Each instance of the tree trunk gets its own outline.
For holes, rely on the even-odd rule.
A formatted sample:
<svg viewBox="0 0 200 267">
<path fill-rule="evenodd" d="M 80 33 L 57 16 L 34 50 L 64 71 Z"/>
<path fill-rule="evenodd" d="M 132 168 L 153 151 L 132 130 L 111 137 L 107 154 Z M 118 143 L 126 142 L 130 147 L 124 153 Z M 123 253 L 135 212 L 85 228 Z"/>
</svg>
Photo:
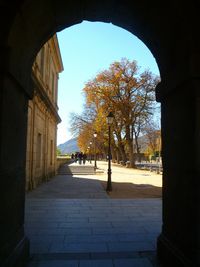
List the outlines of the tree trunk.
<svg viewBox="0 0 200 267">
<path fill-rule="evenodd" d="M 112 162 L 116 162 L 117 160 L 117 156 L 116 149 L 111 147 L 111 148 Z"/>
<path fill-rule="evenodd" d="M 121 133 L 116 132 L 116 136 L 118 141 L 118 150 L 119 148 L 120 157 L 119 161 L 123 161 L 125 163 L 127 160 L 127 158 L 124 145 L 121 137 Z"/>
<path fill-rule="evenodd" d="M 117 161 L 118 165 L 120 163 L 121 157 L 120 153 L 119 148 L 118 147 L 116 151 Z"/>
<path fill-rule="evenodd" d="M 140 145 L 138 143 L 138 137 L 135 133 L 135 143 L 136 147 L 137 157 L 138 161 L 141 162 L 141 156 L 140 149 Z"/>
<path fill-rule="evenodd" d="M 124 145 L 121 143 L 118 144 L 119 152 L 121 157 L 120 161 L 121 160 L 125 163 L 127 161 L 127 157 L 125 151 Z"/>
<path fill-rule="evenodd" d="M 133 147 L 133 138 L 131 138 L 130 133 L 130 127 L 128 126 L 126 126 L 126 138 L 128 147 L 129 157 L 130 164 L 129 166 L 130 168 L 134 168 L 135 166 L 135 161 Z"/>
<path fill-rule="evenodd" d="M 136 167 L 135 166 L 135 160 L 133 150 L 133 144 L 132 140 L 129 140 L 128 143 L 129 158 L 130 163 L 129 167 L 132 168 Z"/>
</svg>

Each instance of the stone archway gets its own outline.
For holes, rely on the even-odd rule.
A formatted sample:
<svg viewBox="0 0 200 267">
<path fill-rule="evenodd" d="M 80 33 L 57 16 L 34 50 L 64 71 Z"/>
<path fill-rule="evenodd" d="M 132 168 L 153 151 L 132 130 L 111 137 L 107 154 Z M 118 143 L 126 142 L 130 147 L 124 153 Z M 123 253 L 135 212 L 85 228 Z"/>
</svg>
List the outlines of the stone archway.
<svg viewBox="0 0 200 267">
<path fill-rule="evenodd" d="M 28 99 L 32 97 L 31 72 L 31 66 L 37 52 L 47 39 L 55 32 L 85 20 L 111 22 L 130 31 L 141 39 L 148 47 L 156 58 L 160 70 L 162 81 L 157 88 L 157 98 L 162 102 L 163 164 L 164 168 L 163 183 L 163 229 L 158 241 L 158 255 L 165 266 L 199 266 L 199 260 L 199 188 L 199 153 L 200 149 L 199 134 L 200 130 L 199 121 L 199 110 L 200 104 L 198 91 L 200 76 L 199 61 L 200 57 L 197 25 L 199 21 L 197 13 L 198 9 L 192 1 L 189 7 L 184 5 L 177 0 L 164 6 L 153 1 L 134 1 L 93 1 L 89 0 L 81 1 L 16 0 L 10 6 L 6 1 L 2 0 L 1 5 L 2 10 L 1 23 L 2 28 L 1 57 L 1 83 L 0 106 L 1 110 L 0 125 L 0 144 L 1 166 L 0 188 L 2 200 L 1 205 L 2 209 L 1 213 L 2 221 L 0 229 L 1 243 L 1 260 L 3 266 L 23 266 L 28 253 L 28 242 L 25 237 L 23 228 L 24 216 L 24 193 L 27 105 Z"/>
</svg>

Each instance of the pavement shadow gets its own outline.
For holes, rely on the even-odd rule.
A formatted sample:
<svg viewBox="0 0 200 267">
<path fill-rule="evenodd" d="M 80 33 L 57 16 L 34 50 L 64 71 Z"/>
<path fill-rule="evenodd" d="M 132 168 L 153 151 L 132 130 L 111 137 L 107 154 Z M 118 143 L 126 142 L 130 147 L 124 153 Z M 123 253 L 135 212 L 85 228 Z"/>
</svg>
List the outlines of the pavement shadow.
<svg viewBox="0 0 200 267">
<path fill-rule="evenodd" d="M 112 182 L 112 190 L 111 192 L 107 192 L 110 198 L 121 199 L 140 198 L 162 198 L 162 187 L 155 186 L 150 184 L 139 184 L 120 182 Z M 101 181 L 103 187 L 105 191 L 108 183 L 105 181 Z"/>
<path fill-rule="evenodd" d="M 102 185 L 99 180 L 94 179 L 90 179 L 78 177 L 74 175 L 58 175 L 53 178 L 47 182 L 40 185 L 35 189 L 30 192 L 27 192 L 26 195 L 27 198 L 41 198 L 64 199 L 70 199 L 75 198 L 73 199 L 86 198 L 109 198 L 104 190 Z"/>
<path fill-rule="evenodd" d="M 66 174 L 66 173 L 70 175 L 71 174 L 72 176 L 72 172 L 70 166 L 71 163 L 70 162 L 65 164 L 64 164 L 61 166 L 59 168 L 57 172 L 59 173 L 57 174 Z"/>
<path fill-rule="evenodd" d="M 72 198 L 76 199 L 83 198 L 116 198 L 120 199 L 135 198 L 162 198 L 162 187 L 159 187 L 148 184 L 121 183 L 112 182 L 112 192 L 106 192 L 106 188 L 107 182 L 102 180 L 85 178 L 86 177 L 80 177 L 69 175 L 57 175 L 49 181 L 38 186 L 37 188 L 30 192 L 27 192 L 26 197 L 29 198 L 44 198 L 65 199 Z"/>
</svg>

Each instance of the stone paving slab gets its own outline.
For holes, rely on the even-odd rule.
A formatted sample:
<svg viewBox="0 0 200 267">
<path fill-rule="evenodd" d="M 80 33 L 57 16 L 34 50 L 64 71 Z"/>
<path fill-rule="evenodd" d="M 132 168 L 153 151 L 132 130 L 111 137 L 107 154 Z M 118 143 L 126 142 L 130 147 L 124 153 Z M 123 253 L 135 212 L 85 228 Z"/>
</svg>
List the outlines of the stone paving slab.
<svg viewBox="0 0 200 267">
<path fill-rule="evenodd" d="M 95 266 L 130 267 L 152 267 L 152 260 L 146 256 L 141 256 L 141 253 L 154 253 L 156 246 L 156 241 L 157 237 L 161 231 L 161 199 L 145 198 L 147 199 L 110 199 L 103 189 L 100 182 L 93 175 L 93 179 L 67 175 L 69 176 L 57 176 L 47 183 L 40 186 L 35 190 L 27 194 L 26 199 L 25 226 L 25 231 L 30 241 L 30 247 L 32 258 L 29 267 L 65 267 L 69 266 L 74 267 Z"/>
<path fill-rule="evenodd" d="M 31 262 L 28 267 L 79 267 L 79 261 L 75 260 L 68 261 L 64 260 L 53 260 L 49 261 L 45 261 L 35 262 Z"/>
<path fill-rule="evenodd" d="M 83 260 L 85 261 L 80 261 L 80 265 L 78 266 L 83 267 L 113 267 L 113 263 L 112 260 Z"/>
<path fill-rule="evenodd" d="M 97 260 L 54 260 L 34 262 L 30 263 L 28 267 L 114 267 L 154 267 L 148 259 L 138 258 L 136 259 L 119 259 L 111 260 L 113 259 Z"/>
<path fill-rule="evenodd" d="M 26 233 L 30 240 L 31 253 L 81 252 L 87 252 L 136 251 L 155 250 L 156 243 L 156 239 L 161 230 L 161 201 L 158 199 L 150 200 L 146 199 L 142 200 L 135 199 L 127 200 L 101 199 L 76 199 L 72 200 L 64 199 L 33 199 L 27 198 L 26 205 L 26 214 L 25 227 Z"/>
<path fill-rule="evenodd" d="M 92 175 L 58 175 L 46 183 L 42 184 L 35 190 L 31 192 L 27 193 L 27 198 L 53 198 L 60 199 L 65 198 L 72 199 L 76 198 L 87 199 L 101 199 L 110 198 L 105 191 L 102 185 L 102 181 L 107 181 L 107 162 L 98 162 L 98 165 L 103 172 L 104 173 Z M 131 187 L 133 184 L 137 187 L 141 188 L 142 187 L 149 188 L 148 191 L 152 187 L 162 187 L 162 176 L 157 174 L 153 174 L 147 171 L 143 171 L 134 169 L 124 168 L 112 164 L 112 182 L 119 184 L 126 184 Z M 83 168 L 88 166 L 82 166 Z"/>
<path fill-rule="evenodd" d="M 148 259 L 116 259 L 118 260 L 114 260 L 114 266 L 117 267 L 152 267 L 152 265 Z"/>
<path fill-rule="evenodd" d="M 108 253 L 58 253 L 36 254 L 32 256 L 32 260 L 27 267 L 49 267 L 53 266 L 57 267 L 68 266 L 99 266 L 103 267 L 108 265 L 114 267 L 118 266 L 119 267 L 123 266 L 124 267 L 134 266 L 137 267 L 157 267 L 159 266 L 156 261 L 155 254 L 151 252 L 112 252 Z"/>
<path fill-rule="evenodd" d="M 94 198 L 100 199 L 109 198 L 107 194 L 103 188 L 99 180 L 95 179 L 86 178 L 81 176 L 65 175 L 58 175 L 56 176 L 46 183 L 40 185 L 37 189 L 27 193 L 26 197 L 29 198 L 37 198 L 41 199 L 45 198 L 66 199 L 64 198 L 71 199 L 79 198 L 88 199 L 96 199 Z"/>
</svg>

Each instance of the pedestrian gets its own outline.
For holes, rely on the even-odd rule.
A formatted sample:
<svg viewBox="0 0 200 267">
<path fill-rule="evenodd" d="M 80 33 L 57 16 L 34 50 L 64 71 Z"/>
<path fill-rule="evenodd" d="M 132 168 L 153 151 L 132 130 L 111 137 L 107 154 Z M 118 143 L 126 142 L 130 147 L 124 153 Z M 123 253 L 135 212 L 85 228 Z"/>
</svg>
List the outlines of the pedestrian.
<svg viewBox="0 0 200 267">
<path fill-rule="evenodd" d="M 78 159 L 78 152 L 76 152 L 75 155 L 75 163 L 77 163 Z"/>
<path fill-rule="evenodd" d="M 85 164 L 87 157 L 86 153 L 84 153 L 83 156 L 83 163 L 85 166 Z"/>
<path fill-rule="evenodd" d="M 79 166 L 80 165 L 81 165 L 83 157 L 83 153 L 81 151 L 78 155 Z"/>
</svg>

